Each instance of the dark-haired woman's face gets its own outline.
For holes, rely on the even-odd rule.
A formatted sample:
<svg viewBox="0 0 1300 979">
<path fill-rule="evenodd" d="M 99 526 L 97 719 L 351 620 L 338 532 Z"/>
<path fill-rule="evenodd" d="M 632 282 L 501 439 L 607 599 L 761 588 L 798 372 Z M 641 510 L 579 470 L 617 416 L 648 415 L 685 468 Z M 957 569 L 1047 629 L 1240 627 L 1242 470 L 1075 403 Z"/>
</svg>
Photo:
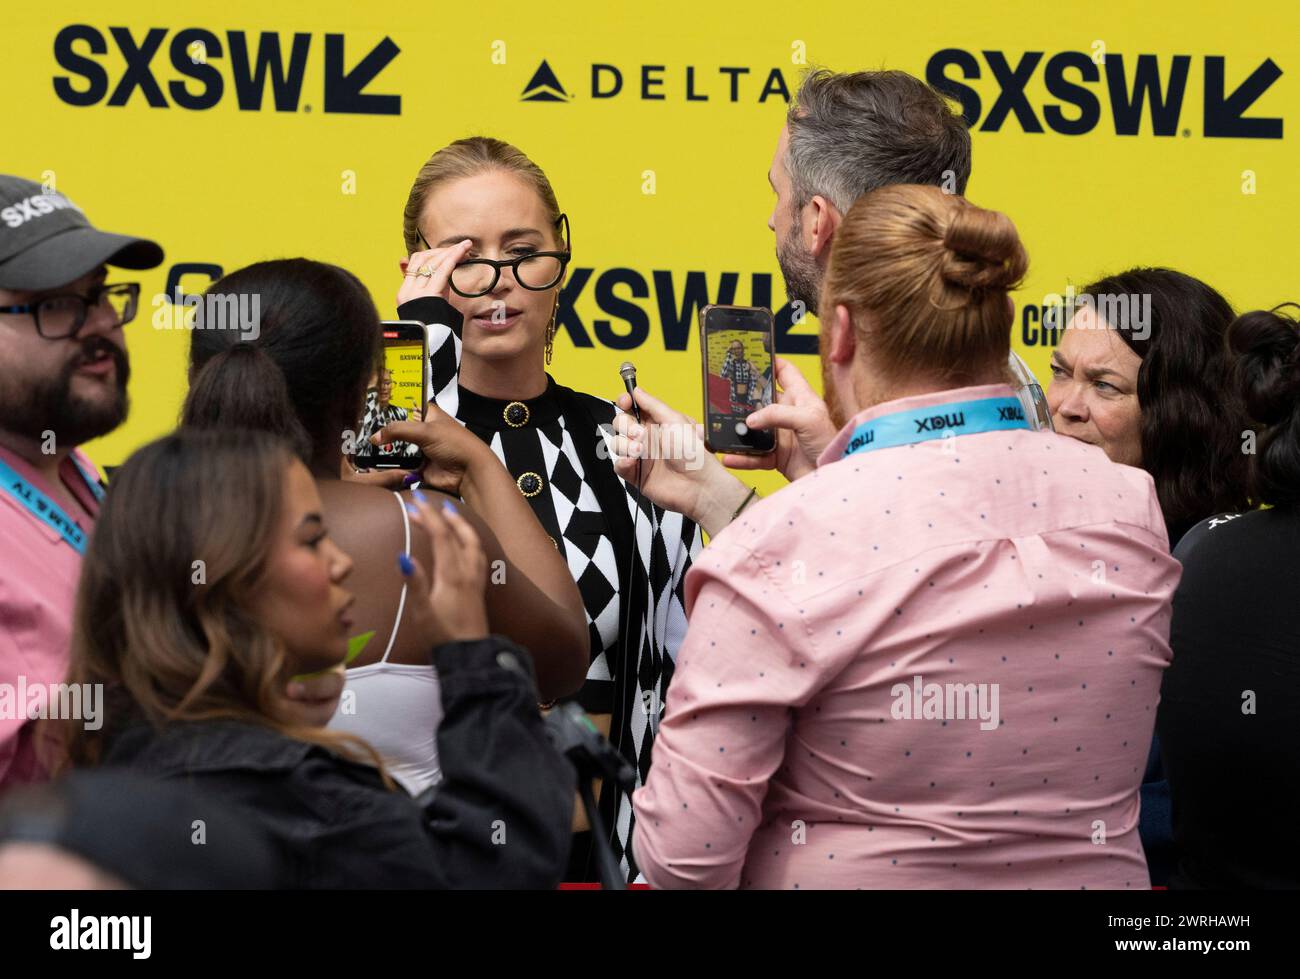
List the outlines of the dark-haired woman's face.
<svg viewBox="0 0 1300 979">
<path fill-rule="evenodd" d="M 380 372 L 378 382 L 378 400 L 380 404 L 387 405 L 391 399 L 392 387 L 392 376 L 390 371 L 385 370 Z"/>
<path fill-rule="evenodd" d="M 352 560 L 331 541 L 323 521 L 323 509 L 316 485 L 307 468 L 295 459 L 284 480 L 281 518 L 273 539 L 264 576 L 253 591 L 252 613 L 288 650 L 290 675 L 319 671 L 337 665 L 345 659 L 352 622 L 348 613 L 354 597 L 341 586 L 352 567 Z M 335 705 L 321 705 L 321 712 L 327 720 Z"/>
<path fill-rule="evenodd" d="M 1142 465 L 1141 434 L 1141 415 L 1137 392 L 1137 379 L 1142 360 L 1090 306 L 1078 310 L 1052 356 L 1050 382 L 1047 397 L 1055 431 L 1101 447 L 1111 461 L 1137 467 Z"/>
<path fill-rule="evenodd" d="M 466 258 L 484 258 L 507 261 L 532 252 L 562 250 L 546 208 L 535 189 L 518 176 L 502 171 L 493 171 L 442 183 L 426 199 L 420 225 L 429 244 L 435 248 L 470 238 L 474 243 Z M 463 339 L 465 353 L 487 360 L 542 359 L 546 331 L 557 297 L 558 286 L 541 292 L 520 287 L 511 270 L 502 270 L 495 289 L 483 297 L 467 299 L 451 290 L 450 301 L 464 318 Z"/>
</svg>

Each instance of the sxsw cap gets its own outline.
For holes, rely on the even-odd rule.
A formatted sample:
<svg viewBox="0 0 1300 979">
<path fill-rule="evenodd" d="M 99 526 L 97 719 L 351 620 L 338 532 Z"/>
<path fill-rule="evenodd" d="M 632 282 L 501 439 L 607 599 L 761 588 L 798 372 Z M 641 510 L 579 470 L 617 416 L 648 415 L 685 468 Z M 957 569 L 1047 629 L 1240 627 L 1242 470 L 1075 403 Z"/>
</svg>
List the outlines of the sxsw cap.
<svg viewBox="0 0 1300 979">
<path fill-rule="evenodd" d="M 160 265 L 164 256 L 162 248 L 152 240 L 98 231 L 92 227 L 81 209 L 58 192 L 48 191 L 41 184 L 15 176 L 0 174 L 0 288 L 34 291 L 53 288 L 76 280 L 104 264 L 131 269 L 149 269 Z"/>
</svg>

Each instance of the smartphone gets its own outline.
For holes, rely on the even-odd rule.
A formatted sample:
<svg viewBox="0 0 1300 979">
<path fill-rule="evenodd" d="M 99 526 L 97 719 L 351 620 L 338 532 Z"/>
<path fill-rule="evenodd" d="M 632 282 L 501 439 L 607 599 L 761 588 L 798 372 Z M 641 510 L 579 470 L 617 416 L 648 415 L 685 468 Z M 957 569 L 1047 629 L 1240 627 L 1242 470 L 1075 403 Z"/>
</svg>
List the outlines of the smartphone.
<svg viewBox="0 0 1300 979">
<path fill-rule="evenodd" d="M 381 325 L 381 355 L 367 387 L 362 416 L 359 420 L 351 462 L 357 469 L 421 469 L 424 464 L 423 454 L 415 443 L 396 441 L 377 446 L 370 443 L 370 436 L 393 421 L 421 419 L 428 401 L 426 386 L 427 334 L 424 324 L 414 321 L 383 321 Z"/>
<path fill-rule="evenodd" d="M 706 446 L 711 452 L 762 455 L 775 449 L 774 432 L 750 430 L 745 420 L 749 414 L 772 402 L 774 363 L 774 322 L 772 312 L 768 308 L 709 304 L 702 309 L 700 315 L 700 343 L 703 379 Z"/>
</svg>

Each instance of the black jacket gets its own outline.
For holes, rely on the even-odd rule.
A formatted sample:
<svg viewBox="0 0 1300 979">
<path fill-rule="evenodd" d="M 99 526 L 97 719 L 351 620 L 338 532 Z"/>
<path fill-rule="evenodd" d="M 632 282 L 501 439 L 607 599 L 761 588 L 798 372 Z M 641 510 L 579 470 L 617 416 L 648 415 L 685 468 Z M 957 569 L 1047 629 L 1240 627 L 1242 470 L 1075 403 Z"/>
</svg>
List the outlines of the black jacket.
<svg viewBox="0 0 1300 979">
<path fill-rule="evenodd" d="M 324 748 L 292 739 L 260 725 L 228 721 L 176 723 L 159 730 L 144 724 L 133 725 L 111 740 L 102 762 L 162 778 L 182 780 L 245 811 L 270 833 L 282 857 L 281 886 L 293 888 L 425 887 L 430 888 L 552 888 L 561 880 L 570 848 L 576 776 L 569 762 L 552 747 L 538 710 L 529 654 L 503 636 L 443 644 L 431 652 L 439 676 L 445 713 L 437 734 L 443 781 L 414 800 L 402 790 L 386 790 L 375 768 L 345 759 Z"/>
</svg>

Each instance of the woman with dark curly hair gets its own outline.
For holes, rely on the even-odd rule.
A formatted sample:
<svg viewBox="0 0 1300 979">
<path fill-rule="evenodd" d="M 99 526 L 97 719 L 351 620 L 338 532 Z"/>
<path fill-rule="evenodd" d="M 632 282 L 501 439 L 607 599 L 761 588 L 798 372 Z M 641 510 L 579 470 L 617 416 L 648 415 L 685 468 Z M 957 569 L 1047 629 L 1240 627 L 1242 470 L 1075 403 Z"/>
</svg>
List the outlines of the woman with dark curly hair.
<svg viewBox="0 0 1300 979">
<path fill-rule="evenodd" d="M 1232 364 L 1225 338 L 1234 311 L 1221 294 L 1196 278 L 1165 268 L 1135 268 L 1094 281 L 1079 293 L 1080 303 L 1052 358 L 1048 400 L 1057 432 L 1100 446 L 1112 461 L 1141 468 L 1153 477 L 1172 549 L 1195 524 L 1212 514 L 1248 508 L 1248 458 L 1243 449 L 1251 427 L 1232 377 Z M 1163 780 L 1158 739 L 1151 748 L 1142 793 L 1142 836 L 1153 884 L 1164 884 L 1175 863 L 1167 782 Z"/>
<path fill-rule="evenodd" d="M 1247 505 L 1247 458 L 1241 447 L 1249 425 L 1231 378 L 1231 364 L 1224 338 L 1234 312 L 1223 296 L 1202 281 L 1177 271 L 1160 268 L 1135 268 L 1097 280 L 1078 294 L 1088 299 L 1079 307 L 1052 358 L 1048 398 L 1056 431 L 1102 447 L 1111 461 L 1141 467 L 1153 476 L 1172 548 L 1189 528 L 1211 514 L 1242 509 Z"/>
</svg>

